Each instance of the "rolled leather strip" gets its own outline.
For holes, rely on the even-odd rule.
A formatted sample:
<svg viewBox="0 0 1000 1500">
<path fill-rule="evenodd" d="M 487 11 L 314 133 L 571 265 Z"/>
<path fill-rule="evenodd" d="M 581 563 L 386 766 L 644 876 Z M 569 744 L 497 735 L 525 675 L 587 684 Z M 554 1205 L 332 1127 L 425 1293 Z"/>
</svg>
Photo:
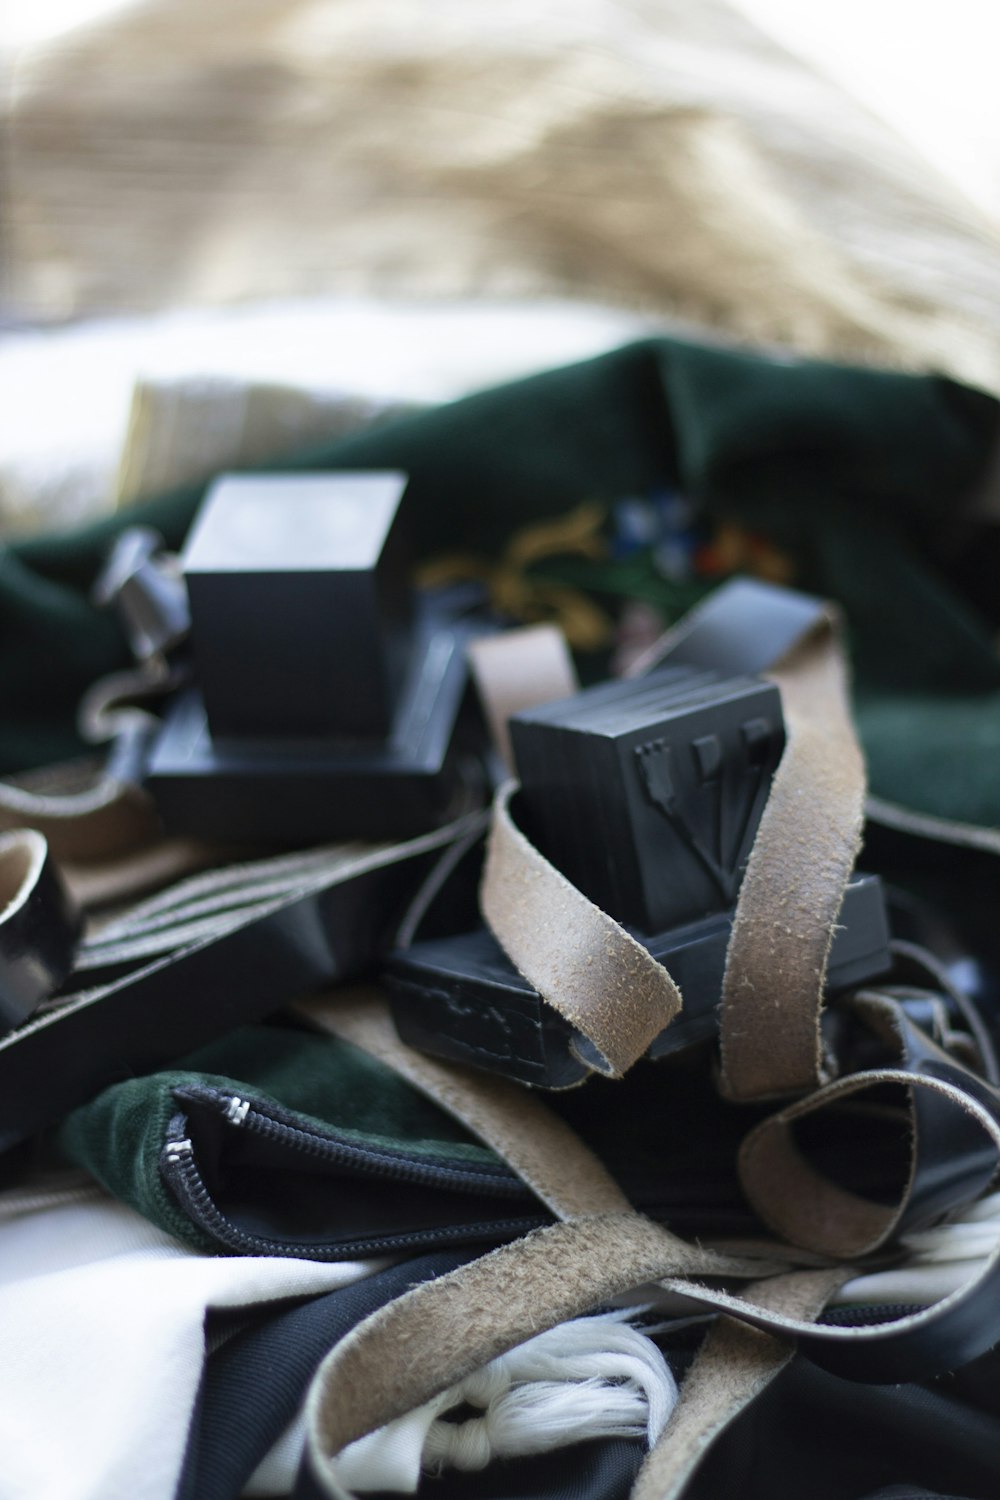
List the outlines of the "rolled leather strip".
<svg viewBox="0 0 1000 1500">
<path fill-rule="evenodd" d="M 0 1024 L 5 1030 L 17 1026 L 30 1017 L 40 1003 L 58 989 L 70 973 L 80 929 L 79 916 L 50 857 L 45 838 L 35 830 L 23 829 L 0 836 Z"/>
<path fill-rule="evenodd" d="M 540 853 L 516 825 L 510 808 L 519 783 L 507 782 L 497 793 L 479 899 L 484 919 L 514 965 L 576 1031 L 572 1049 L 584 1064 L 606 1076 L 621 1077 L 681 1009 L 681 993 L 665 968 L 615 920 L 594 904 Z"/>
</svg>

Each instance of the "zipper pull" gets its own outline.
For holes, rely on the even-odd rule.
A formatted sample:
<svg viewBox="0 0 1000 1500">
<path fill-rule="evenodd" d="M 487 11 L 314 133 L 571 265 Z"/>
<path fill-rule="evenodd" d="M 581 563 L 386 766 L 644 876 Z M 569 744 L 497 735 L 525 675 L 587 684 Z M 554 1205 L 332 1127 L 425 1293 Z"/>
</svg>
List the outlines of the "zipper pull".
<svg viewBox="0 0 1000 1500">
<path fill-rule="evenodd" d="M 250 1108 L 250 1101 L 234 1095 L 229 1100 L 225 1111 L 226 1117 L 233 1125 L 243 1125 Z"/>
<path fill-rule="evenodd" d="M 191 1138 L 186 1137 L 174 1140 L 169 1140 L 166 1144 L 164 1150 L 164 1160 L 167 1165 L 178 1165 L 187 1157 L 193 1157 L 193 1146 Z"/>
</svg>

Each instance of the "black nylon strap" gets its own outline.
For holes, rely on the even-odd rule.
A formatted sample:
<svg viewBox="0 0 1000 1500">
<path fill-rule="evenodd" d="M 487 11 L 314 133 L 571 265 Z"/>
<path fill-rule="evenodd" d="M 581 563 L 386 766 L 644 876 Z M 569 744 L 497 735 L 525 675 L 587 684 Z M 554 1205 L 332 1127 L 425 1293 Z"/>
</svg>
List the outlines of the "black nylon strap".
<svg viewBox="0 0 1000 1500">
<path fill-rule="evenodd" d="M 410 1287 L 453 1269 L 469 1257 L 461 1252 L 438 1252 L 394 1266 L 340 1289 L 290 1308 L 272 1308 L 267 1320 L 235 1335 L 207 1360 L 175 1500 L 237 1500 L 250 1476 L 297 1413 L 312 1374 L 327 1351 L 363 1318 Z"/>
</svg>

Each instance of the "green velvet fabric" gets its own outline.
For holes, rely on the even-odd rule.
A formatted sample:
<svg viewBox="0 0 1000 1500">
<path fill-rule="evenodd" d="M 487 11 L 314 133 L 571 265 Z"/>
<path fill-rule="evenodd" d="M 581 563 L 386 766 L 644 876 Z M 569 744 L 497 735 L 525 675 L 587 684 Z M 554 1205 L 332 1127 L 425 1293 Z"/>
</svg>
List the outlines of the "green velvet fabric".
<svg viewBox="0 0 1000 1500">
<path fill-rule="evenodd" d="M 298 1114 L 301 1127 L 334 1127 L 345 1139 L 374 1148 L 388 1145 L 418 1157 L 431 1155 L 474 1164 L 497 1163 L 495 1153 L 474 1141 L 455 1121 L 389 1069 L 351 1045 L 334 1038 L 276 1026 L 244 1027 L 177 1062 L 171 1069 L 114 1085 L 68 1116 L 56 1132 L 55 1145 L 66 1158 L 91 1172 L 110 1192 L 168 1232 L 199 1249 L 214 1251 L 219 1248 L 184 1215 L 159 1175 L 159 1163 L 170 1119 L 180 1108 L 172 1090 L 187 1084 L 200 1084 L 233 1094 L 276 1103 Z"/>
<path fill-rule="evenodd" d="M 280 461 L 284 468 L 401 468 L 408 472 L 420 552 L 424 559 L 460 548 L 493 555 L 516 529 L 593 499 L 606 503 L 668 485 L 680 489 L 707 522 L 731 520 L 764 536 L 792 560 L 795 584 L 841 600 L 848 618 L 862 737 L 870 754 L 873 789 L 883 797 L 940 816 L 1000 826 L 1000 780 L 995 773 L 1000 703 L 1000 660 L 990 637 L 1000 620 L 967 598 L 953 560 L 964 509 L 988 470 L 997 435 L 998 407 L 992 399 L 946 380 L 753 355 L 659 338 L 634 344 L 601 357 L 506 385 Z M 72 714 L 79 696 L 93 678 L 122 664 L 125 650 L 113 624 L 90 607 L 85 594 L 116 528 L 139 519 L 158 526 L 172 545 L 180 544 L 201 494 L 187 488 L 77 534 L 36 538 L 9 548 L 0 559 L 0 617 L 5 625 L 0 684 L 6 711 L 0 735 L 0 770 L 45 762 L 76 751 Z M 606 599 L 633 591 L 677 613 L 690 600 L 640 559 L 587 563 L 571 558 L 557 575 Z"/>
</svg>

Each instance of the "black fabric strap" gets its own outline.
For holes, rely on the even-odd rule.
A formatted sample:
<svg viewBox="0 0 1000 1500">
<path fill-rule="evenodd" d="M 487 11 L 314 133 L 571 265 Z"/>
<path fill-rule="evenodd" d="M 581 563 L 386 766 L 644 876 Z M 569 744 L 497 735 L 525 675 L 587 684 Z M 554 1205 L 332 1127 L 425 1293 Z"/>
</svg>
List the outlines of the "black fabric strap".
<svg viewBox="0 0 1000 1500">
<path fill-rule="evenodd" d="M 207 1359 L 198 1400 L 189 1430 L 188 1444 L 174 1500 L 237 1500 L 247 1481 L 296 1414 L 315 1369 L 329 1349 L 362 1319 L 415 1284 L 434 1278 L 463 1264 L 470 1256 L 461 1252 L 442 1252 L 407 1261 L 306 1303 L 273 1311 L 267 1319 L 234 1335 Z"/>
</svg>

